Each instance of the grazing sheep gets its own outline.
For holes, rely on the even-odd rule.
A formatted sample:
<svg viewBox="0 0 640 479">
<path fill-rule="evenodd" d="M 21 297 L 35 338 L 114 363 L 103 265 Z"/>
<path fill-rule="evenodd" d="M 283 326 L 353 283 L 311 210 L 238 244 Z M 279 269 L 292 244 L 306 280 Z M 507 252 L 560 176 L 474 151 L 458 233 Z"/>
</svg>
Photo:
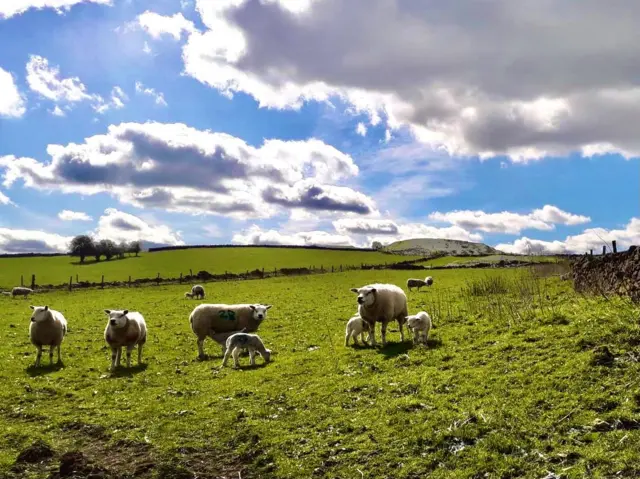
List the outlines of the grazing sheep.
<svg viewBox="0 0 640 479">
<path fill-rule="evenodd" d="M 375 322 L 381 322 L 382 346 L 386 345 L 386 334 L 387 324 L 395 319 L 398 323 L 401 336 L 401 341 L 404 341 L 404 330 L 403 332 L 404 318 L 408 315 L 407 304 L 407 299 L 406 295 L 402 289 L 395 285 L 389 284 L 371 284 L 358 288 L 351 288 L 351 291 L 357 294 L 358 310 L 359 315 L 368 323 L 370 327 L 369 337 L 371 346 L 376 346 L 375 335 Z"/>
<path fill-rule="evenodd" d="M 234 368 L 239 368 L 239 363 L 238 359 L 241 350 L 248 350 L 250 358 L 250 363 L 253 367 L 255 364 L 255 353 L 258 352 L 263 358 L 266 365 L 270 360 L 272 350 L 266 349 L 260 337 L 255 334 L 240 333 L 231 334 L 226 341 L 226 348 L 222 365 L 223 368 L 225 366 L 230 355 L 233 355 L 234 364 Z"/>
<path fill-rule="evenodd" d="M 370 328 L 369 323 L 363 320 L 359 315 L 355 315 L 347 322 L 345 334 L 345 346 L 348 346 L 349 338 L 353 337 L 353 343 L 358 346 L 358 335 L 364 344 L 367 344 L 364 338 L 364 331 L 370 333 Z"/>
<path fill-rule="evenodd" d="M 412 330 L 414 334 L 414 339 L 413 341 L 416 345 L 419 341 L 419 337 L 421 334 L 423 341 L 422 341 L 426 346 L 428 339 L 429 333 L 432 326 L 432 321 L 428 313 L 421 311 L 419 313 L 405 317 L 407 323 L 407 327 Z"/>
<path fill-rule="evenodd" d="M 196 307 L 190 315 L 189 319 L 192 330 L 197 337 L 199 359 L 203 359 L 206 357 L 203 346 L 206 338 L 210 337 L 221 344 L 224 352 L 225 346 L 220 340 L 220 333 L 237 333 L 242 330 L 248 333 L 255 332 L 267 316 L 267 311 L 273 305 L 251 304 L 201 304 Z"/>
<path fill-rule="evenodd" d="M 29 334 L 31 342 L 37 348 L 36 367 L 40 366 L 42 351 L 43 346 L 50 346 L 49 350 L 50 364 L 53 364 L 53 350 L 57 347 L 58 361 L 59 365 L 61 362 L 61 357 L 60 346 L 67 332 L 67 322 L 64 316 L 59 312 L 51 309 L 47 306 L 42 307 L 38 306 L 29 306 L 33 310 L 29 330 Z"/>
<path fill-rule="evenodd" d="M 417 287 L 419 292 L 421 287 L 426 286 L 431 286 L 433 283 L 433 279 L 430 275 L 423 280 L 411 278 L 407 280 L 407 287 L 409 291 L 411 291 L 413 287 Z"/>
<path fill-rule="evenodd" d="M 199 285 L 194 285 L 192 288 L 190 293 L 188 292 L 185 293 L 185 297 L 192 298 L 196 297 L 197 298 L 204 299 L 205 295 L 204 289 L 203 286 Z"/>
<path fill-rule="evenodd" d="M 131 368 L 131 351 L 138 345 L 138 365 L 141 364 L 142 349 L 147 339 L 147 330 L 146 323 L 142 315 L 138 312 L 131 312 L 127 310 L 111 310 L 105 309 L 104 312 L 108 315 L 109 319 L 104 334 L 105 339 L 112 352 L 111 371 L 120 366 L 121 352 L 123 347 L 127 347 L 127 367 Z"/>
<path fill-rule="evenodd" d="M 29 288 L 23 287 L 14 287 L 11 292 L 3 292 L 4 295 L 10 295 L 14 298 L 17 296 L 23 296 L 26 300 L 29 294 L 33 293 L 33 290 Z"/>
</svg>

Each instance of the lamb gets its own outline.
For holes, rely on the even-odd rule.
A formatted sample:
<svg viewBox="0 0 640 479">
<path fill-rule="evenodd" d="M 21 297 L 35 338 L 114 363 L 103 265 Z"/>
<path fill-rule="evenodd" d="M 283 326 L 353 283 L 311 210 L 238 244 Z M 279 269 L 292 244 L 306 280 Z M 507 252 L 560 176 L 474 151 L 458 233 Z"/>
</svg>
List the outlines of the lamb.
<svg viewBox="0 0 640 479">
<path fill-rule="evenodd" d="M 205 295 L 204 289 L 203 286 L 199 285 L 194 285 L 191 290 L 191 292 L 188 292 L 184 293 L 185 297 L 191 298 L 195 298 L 193 297 L 204 299 Z"/>
<path fill-rule="evenodd" d="M 29 306 L 33 310 L 29 330 L 29 335 L 32 343 L 37 349 L 37 354 L 35 367 L 40 367 L 43 346 L 49 346 L 49 350 L 50 364 L 53 365 L 53 354 L 54 348 L 57 348 L 58 364 L 62 363 L 61 356 L 60 346 L 67 332 L 67 322 L 64 316 L 59 312 L 51 309 L 47 306 L 42 307 L 38 306 Z"/>
<path fill-rule="evenodd" d="M 14 298 L 17 296 L 24 296 L 25 299 L 27 299 L 28 295 L 34 292 L 33 291 L 33 290 L 29 288 L 23 287 L 14 287 L 11 292 L 3 292 L 4 295 L 9 295 L 13 297 Z"/>
<path fill-rule="evenodd" d="M 123 347 L 127 348 L 127 368 L 131 368 L 131 352 L 138 345 L 138 365 L 140 365 L 143 347 L 147 339 L 147 330 L 146 323 L 142 315 L 138 312 L 131 312 L 127 310 L 111 310 L 105 309 L 104 312 L 108 315 L 109 319 L 104 334 L 105 339 L 112 352 L 111 371 L 114 371 L 120 365 L 121 353 Z"/>
<path fill-rule="evenodd" d="M 426 286 L 431 286 L 433 283 L 433 279 L 430 275 L 423 280 L 411 278 L 407 280 L 407 288 L 411 291 L 413 287 L 417 287 L 419 292 L 421 287 Z"/>
<path fill-rule="evenodd" d="M 427 344 L 429 333 L 432 326 L 432 321 L 430 316 L 424 311 L 419 312 L 419 313 L 405 317 L 407 323 L 407 327 L 412 330 L 414 334 L 414 339 L 413 341 L 416 345 L 419 341 L 419 336 L 421 335 L 423 340 L 423 344 Z"/>
<path fill-rule="evenodd" d="M 369 323 L 363 320 L 359 315 L 355 315 L 347 322 L 345 334 L 345 347 L 348 346 L 349 338 L 353 337 L 353 343 L 358 346 L 358 335 L 364 344 L 367 344 L 364 338 L 364 331 L 370 333 L 370 328 Z"/>
<path fill-rule="evenodd" d="M 209 337 L 222 345 L 223 353 L 225 352 L 225 342 L 228 337 L 225 333 L 237 333 L 242 330 L 248 333 L 255 332 L 266 318 L 268 311 L 273 305 L 251 304 L 199 304 L 191 313 L 189 319 L 192 330 L 197 337 L 198 356 L 201 360 L 206 358 L 203 347 L 205 339 Z"/>
<path fill-rule="evenodd" d="M 263 357 L 265 364 L 270 362 L 271 354 L 271 350 L 266 349 L 260 337 L 255 334 L 240 333 L 231 334 L 226 341 L 226 348 L 222 365 L 223 368 L 226 364 L 230 355 L 233 355 L 234 364 L 234 368 L 239 368 L 239 363 L 238 359 L 241 350 L 249 350 L 250 363 L 253 367 L 255 364 L 255 353 L 257 352 Z"/>
<path fill-rule="evenodd" d="M 403 327 L 405 320 L 404 318 L 408 315 L 407 304 L 407 297 L 403 290 L 397 286 L 392 284 L 371 284 L 358 288 L 351 288 L 351 291 L 357 294 L 358 310 L 359 315 L 368 323 L 370 327 L 369 337 L 371 346 L 376 346 L 375 335 L 375 322 L 381 322 L 382 346 L 386 346 L 386 334 L 387 324 L 395 319 L 398 323 L 401 336 L 401 341 L 404 341 L 404 334 Z"/>
</svg>

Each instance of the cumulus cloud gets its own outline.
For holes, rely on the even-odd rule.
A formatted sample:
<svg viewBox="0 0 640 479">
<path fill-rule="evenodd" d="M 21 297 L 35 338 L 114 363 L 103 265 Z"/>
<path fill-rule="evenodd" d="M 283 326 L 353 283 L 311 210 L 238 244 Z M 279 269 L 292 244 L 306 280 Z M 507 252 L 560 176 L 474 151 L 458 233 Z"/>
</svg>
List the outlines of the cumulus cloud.
<svg viewBox="0 0 640 479">
<path fill-rule="evenodd" d="M 361 136 L 363 136 L 363 137 L 367 135 L 367 128 L 365 124 L 361 122 L 360 121 L 357 125 L 356 129 L 356 133 Z"/>
<path fill-rule="evenodd" d="M 84 101 L 93 101 L 98 98 L 87 93 L 85 86 L 78 77 L 60 78 L 60 69 L 56 66 L 50 66 L 47 59 L 37 55 L 31 55 L 29 61 L 26 66 L 27 76 L 27 82 L 31 90 L 54 102 L 66 101 L 72 103 Z"/>
<path fill-rule="evenodd" d="M 0 117 L 13 117 L 15 118 L 23 116 L 26 111 L 25 100 L 23 96 L 18 89 L 12 74 L 4 69 L 0 68 L 0 91 L 3 93 L 0 96 Z"/>
<path fill-rule="evenodd" d="M 226 134 L 197 130 L 182 124 L 149 123 L 129 123 L 109 126 L 107 134 L 90 137 L 83 144 L 49 145 L 47 151 L 51 158 L 50 162 L 39 162 L 32 158 L 0 157 L 0 170 L 4 169 L 3 181 L 6 187 L 21 179 L 27 187 L 85 194 L 110 193 L 125 203 L 141 207 L 151 207 L 194 214 L 220 214 L 244 219 L 271 217 L 284 207 L 320 211 L 353 212 L 359 214 L 378 214 L 373 200 L 361 193 L 336 183 L 358 175 L 359 170 L 351 157 L 318 140 L 296 141 L 267 140 L 258 148 L 248 145 L 242 140 Z"/>
<path fill-rule="evenodd" d="M 64 210 L 58 213 L 58 218 L 64 221 L 91 221 L 92 217 L 87 214 L 83 212 L 76 212 L 68 210 Z"/>
<path fill-rule="evenodd" d="M 152 224 L 138 217 L 118 210 L 113 208 L 108 208 L 99 219 L 95 235 L 96 239 L 110 239 L 116 242 L 128 242 L 136 240 L 159 244 L 178 245 L 185 245 L 179 232 L 174 232 L 169 226 L 158 224 Z"/>
<path fill-rule="evenodd" d="M 159 92 L 152 88 L 146 87 L 142 83 L 137 81 L 135 85 L 136 92 L 145 95 L 150 96 L 154 99 L 156 104 L 162 106 L 167 106 L 167 103 L 164 97 L 164 94 Z"/>
<path fill-rule="evenodd" d="M 5 205 L 11 205 L 15 204 L 10 200 L 11 199 L 1 192 L 0 193 L 0 204 Z"/>
<path fill-rule="evenodd" d="M 334 247 L 355 246 L 355 244 L 349 236 L 332 234 L 324 231 L 313 231 L 288 234 L 279 232 L 275 230 L 262 230 L 258 225 L 254 225 L 246 231 L 234 235 L 232 241 L 234 244 L 257 245 L 279 245 L 318 246 L 332 246 Z"/>
<path fill-rule="evenodd" d="M 399 231 L 399 227 L 394 221 L 377 219 L 351 218 L 347 218 L 334 221 L 333 225 L 337 232 L 341 234 L 352 234 L 369 235 L 373 234 L 380 235 L 396 235 Z"/>
<path fill-rule="evenodd" d="M 528 214 L 522 214 L 505 211 L 497 213 L 488 213 L 481 211 L 461 210 L 443 213 L 437 212 L 429 214 L 429 219 L 459 226 L 468 230 L 479 230 L 492 233 L 502 233 L 517 234 L 526 229 L 533 229 L 548 231 L 555 229 L 555 224 L 574 225 L 583 224 L 590 221 L 589 217 L 566 212 L 554 206 L 547 205 Z"/>
<path fill-rule="evenodd" d="M 72 238 L 36 230 L 25 230 L 4 228 L 0 228 L 0 253 L 4 254 L 33 252 L 36 253 L 64 253 L 68 251 L 68 245 Z"/>
<path fill-rule="evenodd" d="M 520 238 L 511 243 L 498 244 L 496 248 L 507 253 L 530 254 L 550 254 L 573 253 L 581 254 L 593 249 L 599 252 L 605 244 L 610 252 L 612 241 L 616 240 L 619 249 L 623 250 L 632 245 L 640 245 L 640 218 L 632 218 L 624 228 L 608 230 L 603 228 L 590 228 L 577 235 L 567 236 L 564 241 L 543 241 L 526 237 Z"/>
<path fill-rule="evenodd" d="M 69 10 L 72 6 L 83 3 L 92 3 L 106 5 L 111 5 L 111 0 L 2 0 L 0 3 L 0 19 L 6 19 L 23 13 L 30 9 L 42 9 L 49 8 L 54 9 L 59 12 Z"/>
<path fill-rule="evenodd" d="M 196 8 L 206 29 L 190 33 L 183 52 L 186 74 L 229 95 L 242 91 L 254 97 L 261 106 L 296 109 L 309 100 L 328 101 L 335 95 L 350 103 L 355 111 L 368 113 L 373 124 L 383 118 L 391 130 L 407 125 L 418 140 L 453 154 L 489 157 L 504 154 L 518 162 L 577 151 L 589 156 L 613 151 L 631 157 L 640 154 L 640 143 L 634 127 L 640 120 L 640 68 L 631 60 L 640 56 L 637 28 L 640 4 L 625 0 L 615 7 L 597 0 L 586 0 L 568 5 L 560 0 L 546 1 L 532 9 L 530 0 L 499 0 L 479 5 L 474 2 L 444 2 L 428 0 L 419 4 L 398 0 L 316 0 L 302 1 L 196 0 Z M 556 20 L 571 17 L 570 26 Z"/>
<path fill-rule="evenodd" d="M 172 16 L 164 16 L 150 11 L 146 11 L 138 16 L 138 23 L 149 35 L 155 39 L 159 38 L 163 35 L 168 35 L 179 41 L 183 33 L 191 33 L 196 31 L 193 23 L 185 18 L 181 13 L 177 13 Z"/>
</svg>

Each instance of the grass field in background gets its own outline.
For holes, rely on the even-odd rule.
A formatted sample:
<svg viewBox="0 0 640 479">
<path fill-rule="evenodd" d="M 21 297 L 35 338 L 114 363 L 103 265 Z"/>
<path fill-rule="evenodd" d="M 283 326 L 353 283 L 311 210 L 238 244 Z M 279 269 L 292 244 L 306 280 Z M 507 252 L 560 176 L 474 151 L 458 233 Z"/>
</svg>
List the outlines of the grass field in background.
<svg viewBox="0 0 640 479">
<path fill-rule="evenodd" d="M 556 261 L 556 258 L 551 256 L 529 256 L 507 255 L 490 255 L 488 256 L 475 257 L 471 256 L 462 257 L 458 256 L 446 256 L 428 260 L 418 263 L 419 264 L 427 266 L 445 266 L 451 264 L 456 264 L 473 262 L 486 263 L 496 263 L 502 260 L 508 261 L 511 260 L 516 260 L 526 262 L 552 262 Z"/>
<path fill-rule="evenodd" d="M 272 363 L 248 369 L 248 357 L 241 357 L 242 370 L 220 369 L 220 347 L 209 341 L 204 345 L 212 360 L 197 362 L 196 340 L 188 325 L 188 314 L 199 301 L 185 300 L 180 286 L 37 293 L 27 301 L 0 297 L 2 342 L 0 346 L 0 476 L 44 478 L 58 469 L 62 453 L 80 451 L 109 477 L 154 477 L 348 478 L 607 477 L 635 477 L 640 471 L 636 456 L 640 445 L 640 400 L 637 392 L 640 374 L 638 310 L 619 300 L 585 299 L 570 291 L 570 283 L 553 278 L 534 279 L 526 269 L 434 271 L 434 286 L 408 295 L 410 313 L 423 309 L 434 315 L 435 325 L 428 348 L 399 343 L 399 334 L 391 324 L 387 349 L 343 347 L 345 322 L 356 309 L 355 295 L 348 289 L 375 281 L 403 284 L 412 272 L 384 270 L 206 284 L 209 302 L 262 302 L 274 305 L 258 333 L 274 354 Z M 110 358 L 102 336 L 107 321 L 103 308 L 140 310 L 147 320 L 149 335 L 142 368 L 108 373 Z M 32 370 L 36 350 L 27 339 L 30 312 L 28 304 L 47 304 L 67 315 L 70 331 L 62 347 L 64 368 Z M 53 449 L 53 456 L 38 465 L 14 464 L 17 455 L 39 438 Z M 460 289 L 473 283 L 489 288 L 467 288 L 472 296 L 466 297 Z"/>
<path fill-rule="evenodd" d="M 78 264 L 78 258 L 65 256 L 53 257 L 19 258 L 0 258 L 0 288 L 7 289 L 20 284 L 20 276 L 24 275 L 25 286 L 30 284 L 32 274 L 36 274 L 36 284 L 65 284 L 71 275 L 76 282 L 76 274 L 79 281 L 99 282 L 103 274 L 106 281 L 127 281 L 130 275 L 134 280 L 140 278 L 155 278 L 159 272 L 163 278 L 179 277 L 180 273 L 189 274 L 190 268 L 196 275 L 198 271 L 205 270 L 212 274 L 222 274 L 226 271 L 234 273 L 242 273 L 248 270 L 263 269 L 271 271 L 275 268 L 323 267 L 329 269 L 342 265 L 379 264 L 418 259 L 418 257 L 393 255 L 378 252 L 304 249 L 256 248 L 205 248 L 143 253 L 138 257 L 128 256 L 123 259 L 103 260 L 97 263 L 86 260 L 86 264 Z"/>
</svg>

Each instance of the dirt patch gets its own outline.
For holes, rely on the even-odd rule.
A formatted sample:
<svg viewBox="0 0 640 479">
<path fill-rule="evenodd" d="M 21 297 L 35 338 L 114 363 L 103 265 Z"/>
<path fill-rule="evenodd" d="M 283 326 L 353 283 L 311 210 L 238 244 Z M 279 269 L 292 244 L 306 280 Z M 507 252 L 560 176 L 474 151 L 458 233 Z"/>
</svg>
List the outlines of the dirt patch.
<svg viewBox="0 0 640 479">
<path fill-rule="evenodd" d="M 106 439 L 110 436 L 107 432 L 105 427 L 98 425 L 89 424 L 80 422 L 74 422 L 68 422 L 61 425 L 61 429 L 64 431 L 70 431 L 77 432 L 92 438 L 99 439 Z"/>
<path fill-rule="evenodd" d="M 64 454 L 60 459 L 60 465 L 58 471 L 49 476 L 49 479 L 60 479 L 64 478 L 75 479 L 85 478 L 96 479 L 114 479 L 119 476 L 114 475 L 104 468 L 96 465 L 90 461 L 81 451 L 72 451 Z"/>
<path fill-rule="evenodd" d="M 615 357 L 613 353 L 612 353 L 607 346 L 599 346 L 593 351 L 593 355 L 591 360 L 591 364 L 595 366 L 612 366 L 615 361 Z"/>
<path fill-rule="evenodd" d="M 55 454 L 54 450 L 42 440 L 37 440 L 32 445 L 20 452 L 16 460 L 16 464 L 35 464 L 50 460 Z"/>
</svg>

